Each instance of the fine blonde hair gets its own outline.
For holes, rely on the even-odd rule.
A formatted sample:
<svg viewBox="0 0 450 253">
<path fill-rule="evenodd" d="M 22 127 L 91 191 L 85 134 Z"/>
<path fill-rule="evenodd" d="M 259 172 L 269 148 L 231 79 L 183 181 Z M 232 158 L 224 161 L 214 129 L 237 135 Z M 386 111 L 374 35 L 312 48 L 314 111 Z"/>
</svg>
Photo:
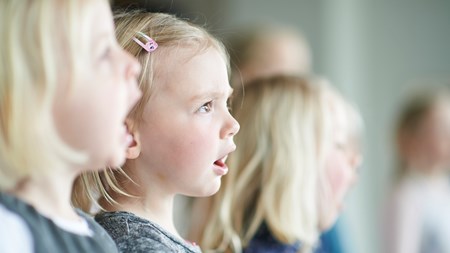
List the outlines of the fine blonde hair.
<svg viewBox="0 0 450 253">
<path fill-rule="evenodd" d="M 245 85 L 244 92 L 237 93 L 233 106 L 235 117 L 240 123 L 241 128 L 235 139 L 237 148 L 227 161 L 230 170 L 228 175 L 222 179 L 223 185 L 219 193 L 213 196 L 209 219 L 199 245 L 206 250 L 213 250 L 238 252 L 248 244 L 262 224 L 265 223 L 273 236 L 282 243 L 300 242 L 304 251 L 311 248 L 317 239 L 319 233 L 318 222 L 318 191 L 325 145 L 329 138 L 330 125 L 328 121 L 329 117 L 322 91 L 323 80 L 303 77 L 283 76 L 276 76 L 271 78 L 259 79 Z"/>
<path fill-rule="evenodd" d="M 329 108 L 335 113 L 342 112 L 345 119 L 345 132 L 347 136 L 348 142 L 348 147 L 349 151 L 356 153 L 362 153 L 363 149 L 364 133 L 365 128 L 364 124 L 364 120 L 358 107 L 341 94 L 336 88 L 328 84 L 329 85 L 323 85 L 323 92 L 327 98 L 328 105 L 333 108 Z"/>
<path fill-rule="evenodd" d="M 76 78 L 83 74 L 82 69 L 89 57 L 89 26 L 85 17 L 88 11 L 94 11 L 86 6 L 92 4 L 93 0 L 71 1 L 45 0 L 47 1 L 21 0 L 19 1 L 0 1 L 0 159 L 0 190 L 6 190 L 14 188 L 19 182 L 43 173 L 47 173 L 58 168 L 66 167 L 68 163 L 81 164 L 87 160 L 87 155 L 68 146 L 59 136 L 53 118 L 53 110 L 56 91 L 64 85 L 69 87 L 76 82 Z"/>
<path fill-rule="evenodd" d="M 350 166 L 351 173 L 356 174 L 362 163 L 363 155 L 363 147 L 364 121 L 357 107 L 349 101 L 334 87 L 328 84 L 322 86 L 323 93 L 328 107 L 332 115 L 330 115 L 333 122 L 333 136 L 331 145 L 326 146 L 331 149 L 324 152 L 330 152 L 334 153 L 333 149 L 337 149 L 336 145 L 339 145 L 340 152 L 345 152 L 346 158 Z M 320 213 L 319 220 L 319 228 L 324 231 L 329 229 L 334 224 L 335 220 L 329 220 L 329 215 L 330 209 L 334 209 L 332 201 L 334 193 L 330 183 L 326 176 L 319 179 L 319 209 Z M 344 134 L 344 139 L 337 142 L 336 135 L 340 132 Z"/>
<path fill-rule="evenodd" d="M 157 84 L 155 75 L 162 75 L 170 73 L 161 62 L 168 56 L 174 57 L 178 48 L 187 48 L 192 49 L 192 58 L 210 48 L 216 49 L 221 55 L 229 68 L 229 57 L 222 43 L 208 33 L 205 29 L 169 14 L 135 11 L 127 12 L 120 11 L 115 13 L 116 34 L 119 44 L 127 51 L 136 57 L 142 66 L 142 70 L 139 79 L 139 86 L 143 94 L 141 99 L 133 108 L 128 117 L 132 123 L 129 127 L 132 130 L 136 129 L 142 121 L 144 109 L 156 86 L 162 84 Z M 122 189 L 123 181 L 117 178 L 130 182 L 131 178 L 120 168 L 110 168 L 105 171 L 99 172 L 88 172 L 76 180 L 75 187 L 72 196 L 72 200 L 74 205 L 86 211 L 90 211 L 92 202 L 102 209 L 105 209 L 95 200 L 99 197 L 105 198 L 110 204 L 118 204 L 111 195 L 112 192 L 132 197 Z M 158 44 L 158 48 L 154 51 L 150 53 L 146 51 L 132 39 L 137 36 L 138 31 L 150 37 Z M 178 60 L 186 60 L 180 59 L 174 58 Z"/>
</svg>

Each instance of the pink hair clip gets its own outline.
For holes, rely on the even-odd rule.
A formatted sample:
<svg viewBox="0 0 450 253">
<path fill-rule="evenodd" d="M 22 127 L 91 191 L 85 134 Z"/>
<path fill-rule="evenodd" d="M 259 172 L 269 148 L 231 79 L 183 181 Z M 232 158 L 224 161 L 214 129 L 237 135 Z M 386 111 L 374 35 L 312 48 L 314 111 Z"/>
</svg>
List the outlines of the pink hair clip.
<svg viewBox="0 0 450 253">
<path fill-rule="evenodd" d="M 145 45 L 142 41 L 141 41 L 135 37 L 133 37 L 133 40 L 148 52 L 152 52 L 156 50 L 158 46 L 158 45 L 153 39 L 141 32 L 137 32 L 137 34 L 144 38 L 146 41 Z"/>
</svg>

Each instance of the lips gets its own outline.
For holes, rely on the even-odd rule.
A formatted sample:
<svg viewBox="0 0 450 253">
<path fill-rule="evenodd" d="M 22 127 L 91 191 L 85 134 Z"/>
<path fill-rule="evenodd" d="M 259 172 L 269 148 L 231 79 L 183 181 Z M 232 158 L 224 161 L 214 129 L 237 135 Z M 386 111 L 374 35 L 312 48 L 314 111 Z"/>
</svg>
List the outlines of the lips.
<svg viewBox="0 0 450 253">
<path fill-rule="evenodd" d="M 213 171 L 214 171 L 216 175 L 221 176 L 226 175 L 228 172 L 228 168 L 226 164 L 225 163 L 227 156 L 224 157 L 220 159 L 215 161 L 214 164 Z"/>
<path fill-rule="evenodd" d="M 226 164 L 221 160 L 218 160 L 214 162 L 214 164 L 220 167 L 222 167 Z"/>
</svg>

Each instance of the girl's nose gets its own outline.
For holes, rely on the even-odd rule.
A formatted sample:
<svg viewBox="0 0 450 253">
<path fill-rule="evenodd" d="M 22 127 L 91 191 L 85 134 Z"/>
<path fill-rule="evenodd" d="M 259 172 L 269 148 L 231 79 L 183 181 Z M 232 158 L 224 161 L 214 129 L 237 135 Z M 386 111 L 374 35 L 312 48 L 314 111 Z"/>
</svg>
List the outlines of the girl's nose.
<svg viewBox="0 0 450 253">
<path fill-rule="evenodd" d="M 126 59 L 125 58 L 125 62 L 129 63 L 127 65 L 126 73 L 127 81 L 131 82 L 131 86 L 129 88 L 129 99 L 131 104 L 133 105 L 138 101 L 142 94 L 141 90 L 139 88 L 137 83 L 137 79 L 139 75 L 141 70 L 141 66 L 137 59 L 130 54 L 124 51 Z"/>
<path fill-rule="evenodd" d="M 232 137 L 238 133 L 240 128 L 240 126 L 236 119 L 230 114 L 229 115 L 229 119 L 225 128 L 225 129 L 224 133 L 222 137 L 225 138 Z"/>
<path fill-rule="evenodd" d="M 124 52 L 127 58 L 125 62 L 128 62 L 127 69 L 127 78 L 132 78 L 137 79 L 139 75 L 141 70 L 141 66 L 137 59 L 128 53 L 126 52 Z"/>
</svg>

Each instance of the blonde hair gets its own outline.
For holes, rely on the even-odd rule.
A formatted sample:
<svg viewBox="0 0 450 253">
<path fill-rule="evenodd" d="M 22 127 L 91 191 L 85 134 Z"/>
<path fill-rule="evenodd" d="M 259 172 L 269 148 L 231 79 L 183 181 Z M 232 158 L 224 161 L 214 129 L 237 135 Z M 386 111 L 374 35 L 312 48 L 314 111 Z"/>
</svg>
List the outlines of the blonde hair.
<svg viewBox="0 0 450 253">
<path fill-rule="evenodd" d="M 353 103 L 348 100 L 334 87 L 329 84 L 324 84 L 323 89 L 326 96 L 330 102 L 328 103 L 330 107 L 334 107 L 334 110 L 341 110 L 346 118 L 346 133 L 348 137 L 350 143 L 349 144 L 353 152 L 362 152 L 363 147 L 364 131 L 365 127 L 364 122 L 358 107 Z"/>
<path fill-rule="evenodd" d="M 7 190 L 13 188 L 22 180 L 65 166 L 69 163 L 80 164 L 87 160 L 86 154 L 73 149 L 63 142 L 57 132 L 52 113 L 56 91 L 61 85 L 74 85 L 83 65 L 89 58 L 89 26 L 85 17 L 87 12 L 92 10 L 86 6 L 94 1 L 68 1 L 48 0 L 44 1 L 23 0 L 19 1 L 0 1 L 0 164 L 0 190 Z"/>
<path fill-rule="evenodd" d="M 142 71 L 139 77 L 139 86 L 143 94 L 141 99 L 133 108 L 128 117 L 132 121 L 131 130 L 136 128 L 142 120 L 144 109 L 153 92 L 156 85 L 155 76 L 160 74 L 164 67 L 160 62 L 170 54 L 174 54 L 178 48 L 187 48 L 192 49 L 192 57 L 210 48 L 216 49 L 223 57 L 229 69 L 229 57 L 222 43 L 215 38 L 204 29 L 188 22 L 177 18 L 173 15 L 160 13 L 151 13 L 139 11 L 134 11 L 130 12 L 119 12 L 115 13 L 116 34 L 120 45 L 127 51 L 136 57 L 142 66 Z M 111 191 L 120 194 L 132 197 L 123 190 L 123 182 L 117 179 L 124 177 L 128 183 L 131 179 L 121 168 L 110 168 L 102 172 L 88 172 L 76 180 L 75 186 L 72 197 L 73 203 L 85 211 L 90 211 L 92 202 L 102 208 L 96 200 L 98 196 L 103 197 L 111 204 L 118 204 L 111 196 Z M 145 50 L 133 40 L 138 32 L 142 32 L 157 42 L 158 48 L 154 51 L 150 53 Z"/>
<path fill-rule="evenodd" d="M 362 162 L 364 122 L 362 117 L 356 105 L 351 103 L 336 89 L 329 84 L 323 84 L 322 87 L 325 98 L 330 111 L 334 115 L 330 115 L 334 125 L 333 132 L 335 133 L 341 131 L 344 133 L 345 137 L 344 143 L 338 143 L 346 154 L 350 164 L 352 173 L 356 173 Z M 333 197 L 333 190 L 328 180 L 325 179 L 328 177 L 321 177 L 319 180 L 319 208 L 320 212 L 319 223 L 319 228 L 322 230 L 327 230 L 333 225 L 327 217 L 329 217 L 330 208 L 336 208 L 329 205 L 334 203 L 330 202 Z M 334 149 L 332 145 L 336 145 L 334 137 L 334 140 L 331 144 L 326 146 L 327 148 Z M 344 118 L 338 119 L 339 115 Z M 325 150 L 327 153 L 331 150 Z"/>
<path fill-rule="evenodd" d="M 223 178 L 223 185 L 219 193 L 214 196 L 210 216 L 200 244 L 205 249 L 215 249 L 238 252 L 248 244 L 262 224 L 265 223 L 276 239 L 284 243 L 293 243 L 300 240 L 303 250 L 310 249 L 318 237 L 318 184 L 321 173 L 324 145 L 328 141 L 330 128 L 325 100 L 321 91 L 322 81 L 318 79 L 283 76 L 278 76 L 264 79 L 260 79 L 245 85 L 245 92 L 238 93 L 233 107 L 236 119 L 240 122 L 241 128 L 235 139 L 237 150 L 231 154 L 227 162 L 230 169 L 229 174 Z M 243 103 L 239 103 L 240 99 L 244 99 Z"/>
</svg>

